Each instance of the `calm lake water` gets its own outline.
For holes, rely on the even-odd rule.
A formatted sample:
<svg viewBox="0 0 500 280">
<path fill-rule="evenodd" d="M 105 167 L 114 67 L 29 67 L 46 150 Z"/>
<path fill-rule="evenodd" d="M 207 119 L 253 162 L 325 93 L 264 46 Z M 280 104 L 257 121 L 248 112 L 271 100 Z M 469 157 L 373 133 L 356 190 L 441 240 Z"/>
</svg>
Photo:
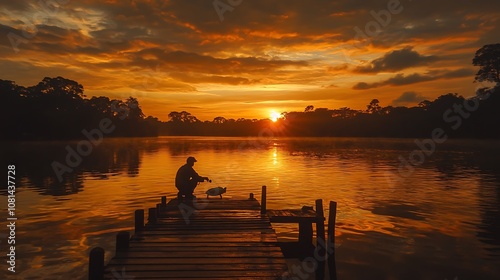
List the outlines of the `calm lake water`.
<svg viewBox="0 0 500 280">
<path fill-rule="evenodd" d="M 88 255 L 91 248 L 100 246 L 106 249 L 106 262 L 114 255 L 115 236 L 118 231 L 133 229 L 133 210 L 153 207 L 163 194 L 172 199 L 176 192 L 173 182 L 177 169 L 190 154 L 198 159 L 195 168 L 201 175 L 210 177 L 214 182 L 201 184 L 194 194 L 202 196 L 207 188 L 218 186 L 228 187 L 226 197 L 247 197 L 251 191 L 260 198 L 261 185 L 268 185 L 268 208 L 298 208 L 304 205 L 314 205 L 315 199 L 322 198 L 327 212 L 329 201 L 338 201 L 336 233 L 337 237 L 337 273 L 340 279 L 499 279 L 500 267 L 500 141 L 452 140 L 437 145 L 435 152 L 420 158 L 414 153 L 413 162 L 419 166 L 402 166 L 400 157 L 408 159 L 417 146 L 412 139 L 314 138 L 283 138 L 273 139 L 251 138 L 161 137 L 160 138 L 106 139 L 91 152 L 71 173 L 67 173 L 63 182 L 59 182 L 51 166 L 54 161 L 65 163 L 66 147 L 76 147 L 77 142 L 43 142 L 3 143 L 0 149 L 5 171 L 8 164 L 16 163 L 17 181 L 16 274 L 8 273 L 5 261 L 1 265 L 0 279 L 86 279 Z M 277 234 L 281 240 L 296 239 L 298 229 L 292 225 L 279 225 Z M 7 200 L 5 186 L 2 190 L 1 217 L 5 225 Z M 6 226 L 0 232 L 2 254 L 6 254 Z"/>
</svg>

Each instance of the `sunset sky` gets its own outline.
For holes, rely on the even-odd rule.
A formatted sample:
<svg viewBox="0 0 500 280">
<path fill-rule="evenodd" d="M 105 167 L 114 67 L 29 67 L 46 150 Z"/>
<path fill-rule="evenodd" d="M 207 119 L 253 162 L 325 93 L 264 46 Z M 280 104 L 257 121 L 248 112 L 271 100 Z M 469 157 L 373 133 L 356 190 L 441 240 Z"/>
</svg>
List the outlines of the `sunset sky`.
<svg viewBox="0 0 500 280">
<path fill-rule="evenodd" d="M 359 0 L 184 0 L 142 1 L 0 0 L 0 79 L 13 80 L 24 87 L 34 85 L 46 77 L 62 76 L 79 82 L 84 86 L 86 97 L 103 96 L 124 99 L 130 96 L 138 97 L 144 113 L 166 121 L 168 112 L 186 110 L 202 120 L 211 120 L 219 115 L 228 118 L 266 118 L 274 111 L 302 111 L 306 106 L 363 109 L 374 98 L 379 99 L 382 106 L 415 105 L 425 99 L 432 100 L 441 94 L 455 92 L 467 97 L 473 95 L 478 84 L 473 83 L 477 67 L 471 66 L 475 51 L 486 44 L 500 43 L 500 1 L 432 0 L 377 0 L 373 1 Z"/>
</svg>

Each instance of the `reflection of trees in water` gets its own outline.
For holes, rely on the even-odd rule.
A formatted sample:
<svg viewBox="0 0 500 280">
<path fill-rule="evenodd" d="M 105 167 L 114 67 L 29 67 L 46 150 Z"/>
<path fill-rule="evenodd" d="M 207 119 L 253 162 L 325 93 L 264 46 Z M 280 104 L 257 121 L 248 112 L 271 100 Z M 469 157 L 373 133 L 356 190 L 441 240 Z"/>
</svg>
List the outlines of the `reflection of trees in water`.
<svg viewBox="0 0 500 280">
<path fill-rule="evenodd" d="M 20 144 L 10 143 L 3 143 L 2 148 L 2 161 L 6 164 L 16 164 L 18 182 L 22 178 L 28 181 L 30 185 L 35 187 L 41 194 L 56 195 L 65 195 L 77 193 L 84 188 L 84 177 L 92 177 L 98 179 L 106 179 L 111 175 L 115 175 L 123 173 L 133 177 L 138 175 L 142 155 L 144 147 L 138 145 L 138 143 L 131 139 L 127 139 L 114 141 L 112 139 L 109 141 L 105 141 L 101 144 L 93 147 L 92 152 L 87 156 L 82 157 L 81 163 L 72 170 L 74 171 L 64 173 L 62 181 L 59 181 L 52 167 L 52 162 L 57 161 L 66 166 L 67 146 L 75 148 L 77 142 L 26 142 Z"/>
<path fill-rule="evenodd" d="M 439 175 L 439 180 L 443 182 L 451 181 L 455 182 L 459 182 L 458 185 L 449 185 L 447 191 L 452 191 L 472 187 L 464 184 L 459 183 L 471 173 L 478 181 L 479 188 L 477 193 L 479 214 L 481 218 L 481 222 L 477 226 L 477 235 L 479 240 L 489 245 L 493 245 L 492 251 L 492 255 L 500 256 L 500 220 L 497 218 L 500 217 L 500 167 L 498 164 L 498 158 L 500 158 L 500 151 L 496 142 L 492 141 L 460 140 L 448 140 L 447 142 L 437 147 L 436 152 L 430 156 L 424 165 L 416 168 L 426 168 L 434 169 Z"/>
<path fill-rule="evenodd" d="M 480 141 L 469 140 L 465 141 L 453 141 L 435 154 L 431 159 L 440 175 L 440 180 L 456 180 L 460 182 L 469 171 L 473 170 L 478 180 L 479 189 L 477 193 L 478 201 L 478 211 L 482 221 L 477 226 L 477 235 L 479 240 L 485 244 L 492 245 L 491 254 L 496 257 L 500 256 L 500 220 L 497 218 L 500 217 L 500 167 L 498 164 L 498 158 L 500 158 L 500 151 L 497 147 L 498 143 L 491 141 Z M 463 185 L 449 187 L 454 188 L 466 188 L 471 186 Z"/>
<path fill-rule="evenodd" d="M 498 164 L 498 158 L 500 158 L 500 153 L 497 149 L 491 151 L 485 151 L 477 154 L 476 160 L 481 170 L 484 174 L 481 178 L 479 194 L 478 194 L 480 210 L 481 222 L 478 226 L 478 230 L 477 235 L 480 241 L 493 246 L 491 250 L 491 256 L 500 257 L 500 172 L 500 167 Z"/>
</svg>

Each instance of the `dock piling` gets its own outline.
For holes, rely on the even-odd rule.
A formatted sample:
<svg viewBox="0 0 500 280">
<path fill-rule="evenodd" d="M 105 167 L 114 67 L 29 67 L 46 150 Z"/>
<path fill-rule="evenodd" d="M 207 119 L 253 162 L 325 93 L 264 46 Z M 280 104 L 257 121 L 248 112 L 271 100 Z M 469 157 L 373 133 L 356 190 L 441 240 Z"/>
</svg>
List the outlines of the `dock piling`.
<svg viewBox="0 0 500 280">
<path fill-rule="evenodd" d="M 99 247 L 95 247 L 90 251 L 89 258 L 89 272 L 88 279 L 91 280 L 103 280 L 104 276 L 104 253 L 105 253 L 103 248 Z"/>
<path fill-rule="evenodd" d="M 249 198 L 251 200 L 255 199 L 254 198 L 254 194 L 252 193 L 250 193 Z"/>
<path fill-rule="evenodd" d="M 135 232 L 137 233 L 143 231 L 144 227 L 144 210 L 142 209 L 140 209 L 135 211 Z"/>
<path fill-rule="evenodd" d="M 316 211 L 316 232 L 317 236 L 316 241 L 316 251 L 318 255 L 318 266 L 316 270 L 316 279 L 324 279 L 325 273 L 325 261 L 324 263 L 326 253 L 325 230 L 325 220 L 323 207 L 323 203 L 322 199 L 318 199 L 315 201 Z"/>
<path fill-rule="evenodd" d="M 335 248 L 335 226 L 336 220 L 337 202 L 333 201 L 330 201 L 329 208 L 328 229 L 327 228 L 328 242 L 332 248 L 328 248 L 328 250 L 334 252 Z"/>
<path fill-rule="evenodd" d="M 328 267 L 330 279 L 337 280 L 336 266 L 335 255 L 335 228 L 336 218 L 337 206 L 337 202 L 333 201 L 330 201 L 329 208 L 328 228 L 327 233 L 328 242 L 327 243 L 328 249 L 327 247 L 327 252 L 330 252 L 328 256 Z"/>
<path fill-rule="evenodd" d="M 157 220 L 157 208 L 149 208 L 148 217 L 148 223 L 153 224 L 155 224 Z"/>
<path fill-rule="evenodd" d="M 317 222 L 316 220 L 317 246 L 319 251 L 318 252 L 321 257 L 325 256 L 326 248 L 322 245 L 327 244 L 325 242 L 325 229 L 324 220 L 325 220 L 323 207 L 323 203 L 322 199 L 318 199 L 315 201 L 316 207 L 316 216 Z"/>
<path fill-rule="evenodd" d="M 261 201 L 261 214 L 266 214 L 267 211 L 266 206 L 266 188 L 268 188 L 264 185 L 262 186 Z"/>
<path fill-rule="evenodd" d="M 127 250 L 129 247 L 130 236 L 129 232 L 125 231 L 122 231 L 118 233 L 116 237 L 116 253 L 127 251 Z"/>
<path fill-rule="evenodd" d="M 313 233 L 313 228 L 311 223 L 309 222 L 299 222 L 299 234 L 298 239 L 299 247 L 305 252 L 310 249 L 312 245 Z"/>
</svg>

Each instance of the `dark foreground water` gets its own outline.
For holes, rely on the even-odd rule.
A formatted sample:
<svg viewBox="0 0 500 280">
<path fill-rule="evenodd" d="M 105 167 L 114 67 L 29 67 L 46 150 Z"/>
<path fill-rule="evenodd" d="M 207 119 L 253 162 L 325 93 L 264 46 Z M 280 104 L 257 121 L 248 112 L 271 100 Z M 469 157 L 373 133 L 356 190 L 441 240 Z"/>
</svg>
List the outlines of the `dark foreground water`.
<svg viewBox="0 0 500 280">
<path fill-rule="evenodd" d="M 268 208 L 292 208 L 314 204 L 315 199 L 322 198 L 328 212 L 328 200 L 338 201 L 337 230 L 337 273 L 340 279 L 499 279 L 500 267 L 500 141 L 451 140 L 436 146 L 435 151 L 420 152 L 413 139 L 295 138 L 264 139 L 260 138 L 207 138 L 163 137 L 138 139 L 106 139 L 71 167 L 72 172 L 65 172 L 63 182 L 59 181 L 52 167 L 54 161 L 66 165 L 67 148 L 76 149 L 78 142 L 47 142 L 3 143 L 0 149 L 5 175 L 9 164 L 16 164 L 16 273 L 7 272 L 7 226 L 0 228 L 2 261 L 0 279 L 86 279 L 88 253 L 92 247 L 101 246 L 107 250 L 106 261 L 112 258 L 116 232 L 133 228 L 133 210 L 152 208 L 163 194 L 173 198 L 175 191 L 173 183 L 176 170 L 190 154 L 198 159 L 195 169 L 202 175 L 209 176 L 214 182 L 201 184 L 195 193 L 202 196 L 206 189 L 217 186 L 228 187 L 227 197 L 247 197 L 251 191 L 259 197 L 261 185 L 268 185 Z M 278 230 L 280 240 L 295 239 L 298 233 L 295 226 L 279 225 Z M 6 225 L 7 211 L 6 186 L 1 195 L 1 219 Z"/>
</svg>

